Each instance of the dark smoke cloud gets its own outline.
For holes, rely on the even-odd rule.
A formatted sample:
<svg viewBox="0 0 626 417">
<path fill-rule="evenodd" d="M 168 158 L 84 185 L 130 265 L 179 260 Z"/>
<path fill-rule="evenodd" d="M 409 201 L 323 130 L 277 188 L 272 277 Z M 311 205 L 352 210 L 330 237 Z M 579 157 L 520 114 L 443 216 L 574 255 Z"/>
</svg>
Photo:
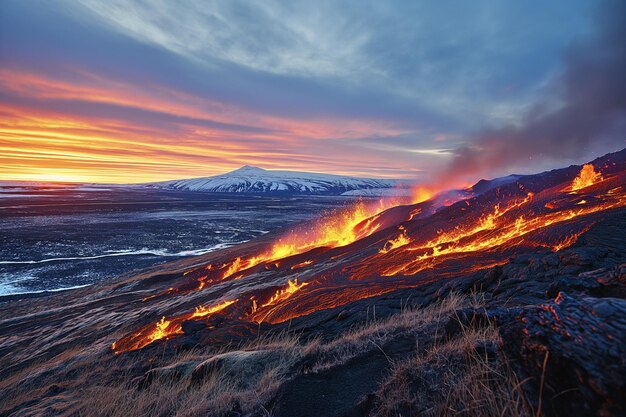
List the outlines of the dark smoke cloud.
<svg viewBox="0 0 626 417">
<path fill-rule="evenodd" d="M 538 104 L 526 115 L 521 126 L 500 128 L 484 131 L 471 141 L 471 145 L 458 149 L 452 162 L 444 172 L 442 178 L 468 179 L 480 175 L 502 173 L 515 169 L 522 169 L 542 160 L 555 161 L 572 161 L 602 150 L 616 150 L 623 147 L 626 136 L 626 1 L 620 0 L 602 1 L 603 8 L 598 13 L 596 35 L 587 42 L 577 44 L 570 49 L 564 58 L 565 70 L 552 88 L 564 104 L 555 111 L 550 111 Z"/>
</svg>

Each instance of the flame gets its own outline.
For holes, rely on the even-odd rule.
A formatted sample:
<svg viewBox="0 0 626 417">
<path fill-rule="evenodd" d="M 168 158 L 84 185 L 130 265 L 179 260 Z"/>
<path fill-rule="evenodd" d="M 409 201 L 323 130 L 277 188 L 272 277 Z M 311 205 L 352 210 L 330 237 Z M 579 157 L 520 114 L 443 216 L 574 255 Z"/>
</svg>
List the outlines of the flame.
<svg viewBox="0 0 626 417">
<path fill-rule="evenodd" d="M 167 340 L 173 337 L 184 333 L 182 327 L 183 322 L 193 319 L 204 318 L 223 310 L 227 307 L 239 301 L 235 300 L 226 301 L 216 305 L 209 307 L 198 306 L 190 313 L 174 316 L 168 319 L 164 316 L 156 323 L 145 326 L 140 330 L 121 339 L 112 344 L 112 350 L 117 354 L 137 350 L 142 348 L 158 340 Z"/>
<path fill-rule="evenodd" d="M 412 202 L 415 204 L 423 202 L 428 200 L 432 198 L 437 192 L 434 187 L 425 185 L 421 185 L 413 188 L 412 198 Z"/>
<path fill-rule="evenodd" d="M 301 253 L 311 249 L 324 246 L 333 247 L 345 246 L 359 239 L 370 235 L 381 226 L 374 224 L 372 217 L 395 204 L 389 200 L 381 200 L 375 205 L 368 205 L 360 201 L 349 209 L 338 212 L 319 223 L 315 229 L 302 234 L 295 232 L 282 239 L 273 246 L 271 252 L 271 258 L 276 259 Z"/>
<path fill-rule="evenodd" d="M 399 226 L 400 234 L 394 239 L 387 241 L 384 246 L 379 253 L 387 253 L 394 249 L 404 246 L 411 243 L 411 239 L 406 235 L 406 230 L 403 226 Z"/>
<path fill-rule="evenodd" d="M 199 306 L 195 308 L 193 312 L 189 318 L 193 319 L 194 318 L 202 318 L 220 311 L 233 304 L 238 300 L 230 300 L 214 306 L 208 307 Z"/>
<path fill-rule="evenodd" d="M 292 296 L 295 292 L 310 284 L 303 282 L 299 284 L 296 278 L 294 281 L 288 280 L 288 285 L 284 288 L 280 290 L 277 290 L 275 294 L 264 304 L 260 307 L 265 307 L 273 305 L 277 303 L 285 300 Z"/>
<path fill-rule="evenodd" d="M 163 316 L 160 321 L 156 323 L 154 331 L 148 335 L 149 343 L 151 343 L 157 340 L 165 338 L 172 335 L 182 333 L 182 328 L 178 325 L 173 325 L 171 329 L 170 328 L 172 322 L 168 320 Z"/>
<path fill-rule="evenodd" d="M 124 348 L 127 344 L 123 338 L 112 344 L 112 348 L 116 354 L 126 351 L 130 351 L 140 349 L 158 340 L 170 338 L 183 333 L 181 323 L 174 323 L 170 320 L 167 320 L 164 315 L 160 320 L 152 325 L 150 325 L 146 332 L 138 331 L 135 335 L 140 336 L 140 339 L 133 343 L 131 348 Z"/>
<path fill-rule="evenodd" d="M 582 168 L 577 177 L 573 181 L 571 187 L 571 191 L 576 191 L 585 188 L 602 181 L 602 176 L 600 172 L 596 172 L 592 164 L 585 164 Z"/>
<path fill-rule="evenodd" d="M 226 278 L 239 271 L 243 267 L 244 263 L 243 263 L 241 258 L 237 257 L 229 266 L 228 264 L 224 265 L 226 268 L 223 274 L 223 278 Z M 248 266 L 247 266 L 250 262 L 246 261 L 245 264 L 247 269 Z"/>
</svg>

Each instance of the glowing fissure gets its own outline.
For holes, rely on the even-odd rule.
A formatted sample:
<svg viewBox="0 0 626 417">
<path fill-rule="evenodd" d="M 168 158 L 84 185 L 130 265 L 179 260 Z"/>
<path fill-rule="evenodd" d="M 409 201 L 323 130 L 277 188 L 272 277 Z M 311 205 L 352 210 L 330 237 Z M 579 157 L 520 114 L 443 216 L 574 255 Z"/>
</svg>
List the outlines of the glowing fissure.
<svg viewBox="0 0 626 417">
<path fill-rule="evenodd" d="M 285 300 L 290 297 L 297 291 L 310 283 L 303 282 L 299 284 L 297 279 L 294 279 L 294 281 L 288 280 L 288 285 L 284 288 L 280 290 L 276 291 L 276 293 L 265 303 L 260 307 L 266 307 L 277 303 Z"/>
<path fill-rule="evenodd" d="M 381 249 L 379 253 L 387 253 L 395 249 L 406 245 L 411 243 L 411 239 L 406 235 L 406 230 L 402 225 L 399 228 L 400 233 L 395 239 L 389 240 L 385 243 L 384 247 Z"/>
<path fill-rule="evenodd" d="M 202 318 L 220 311 L 233 304 L 238 300 L 230 300 L 214 306 L 209 307 L 199 306 L 195 308 L 190 317 L 191 319 L 198 318 Z"/>
<path fill-rule="evenodd" d="M 542 214 L 533 215 L 529 211 L 528 215 L 521 215 L 511 220 L 506 219 L 500 220 L 506 213 L 532 200 L 532 193 L 524 201 L 512 205 L 501 211 L 498 205 L 494 208 L 493 213 L 481 219 L 477 226 L 457 229 L 447 232 L 442 232 L 438 238 L 423 245 L 411 246 L 402 250 L 409 251 L 418 251 L 423 253 L 408 261 L 399 263 L 383 270 L 382 276 L 411 275 L 433 266 L 431 262 L 437 258 L 455 254 L 480 251 L 502 246 L 529 233 L 554 224 L 564 222 L 574 218 L 626 205 L 626 196 L 620 195 L 596 206 L 586 206 Z M 573 244 L 579 234 L 565 239 L 553 247 L 556 251 Z"/>
<path fill-rule="evenodd" d="M 574 244 L 581 235 L 591 228 L 589 226 L 584 228 L 584 229 L 580 231 L 567 236 L 557 243 L 553 245 L 552 246 L 552 250 L 556 252 L 557 251 L 561 250 L 570 246 Z"/>
<path fill-rule="evenodd" d="M 307 260 L 305 261 L 304 261 L 292 266 L 291 269 L 292 270 L 298 269 L 309 265 L 313 263 L 313 260 Z"/>
<path fill-rule="evenodd" d="M 525 199 L 510 205 L 504 209 L 500 209 L 500 204 L 496 204 L 493 208 L 492 212 L 486 215 L 481 217 L 476 225 L 467 227 L 459 226 L 452 230 L 447 232 L 442 231 L 436 239 L 421 246 L 413 246 L 406 249 L 410 251 L 441 247 L 442 245 L 461 240 L 465 238 L 487 230 L 493 230 L 497 224 L 497 220 L 506 214 L 510 211 L 530 202 L 534 196 L 530 192 Z"/>
<path fill-rule="evenodd" d="M 138 331 L 123 338 L 112 344 L 112 349 L 116 354 L 140 349 L 158 340 L 167 340 L 178 335 L 183 334 L 182 323 L 188 320 L 204 318 L 221 311 L 238 301 L 238 299 L 226 301 L 209 307 L 198 306 L 190 313 L 174 316 L 168 319 L 164 316 L 156 323 L 145 326 Z"/>
</svg>

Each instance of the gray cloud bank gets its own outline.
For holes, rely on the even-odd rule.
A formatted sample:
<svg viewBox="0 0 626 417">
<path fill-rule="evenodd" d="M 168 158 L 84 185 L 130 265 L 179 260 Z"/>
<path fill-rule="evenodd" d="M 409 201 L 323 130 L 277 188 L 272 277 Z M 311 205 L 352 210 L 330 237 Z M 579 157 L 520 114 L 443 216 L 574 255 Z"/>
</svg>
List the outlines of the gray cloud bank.
<svg viewBox="0 0 626 417">
<path fill-rule="evenodd" d="M 533 106 L 519 125 L 486 130 L 481 133 L 465 146 L 455 150 L 455 156 L 439 178 L 451 178 L 466 179 L 495 172 L 506 173 L 513 167 L 523 170 L 525 166 L 532 166 L 535 161 L 574 161 L 595 156 L 600 152 L 616 150 L 624 146 L 626 137 L 626 2 L 619 0 L 602 1 L 602 8 L 596 16 L 597 32 L 593 38 L 573 45 L 564 55 L 564 70 L 551 87 L 561 102 L 556 107 L 539 103 Z"/>
</svg>

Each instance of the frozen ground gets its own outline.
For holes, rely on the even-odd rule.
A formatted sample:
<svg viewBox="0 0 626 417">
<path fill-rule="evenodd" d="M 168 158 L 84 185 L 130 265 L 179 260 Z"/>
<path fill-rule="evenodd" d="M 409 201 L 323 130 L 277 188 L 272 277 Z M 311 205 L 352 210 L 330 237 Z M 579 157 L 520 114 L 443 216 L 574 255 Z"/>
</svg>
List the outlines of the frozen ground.
<svg viewBox="0 0 626 417">
<path fill-rule="evenodd" d="M 299 196 L 295 197 L 222 195 L 173 191 L 141 190 L 65 190 L 25 190 L 0 200 L 0 301 L 2 296 L 58 290 L 91 284 L 100 280 L 136 269 L 188 256 L 197 255 L 245 241 L 295 222 L 310 218 L 350 201 L 343 197 Z"/>
</svg>

